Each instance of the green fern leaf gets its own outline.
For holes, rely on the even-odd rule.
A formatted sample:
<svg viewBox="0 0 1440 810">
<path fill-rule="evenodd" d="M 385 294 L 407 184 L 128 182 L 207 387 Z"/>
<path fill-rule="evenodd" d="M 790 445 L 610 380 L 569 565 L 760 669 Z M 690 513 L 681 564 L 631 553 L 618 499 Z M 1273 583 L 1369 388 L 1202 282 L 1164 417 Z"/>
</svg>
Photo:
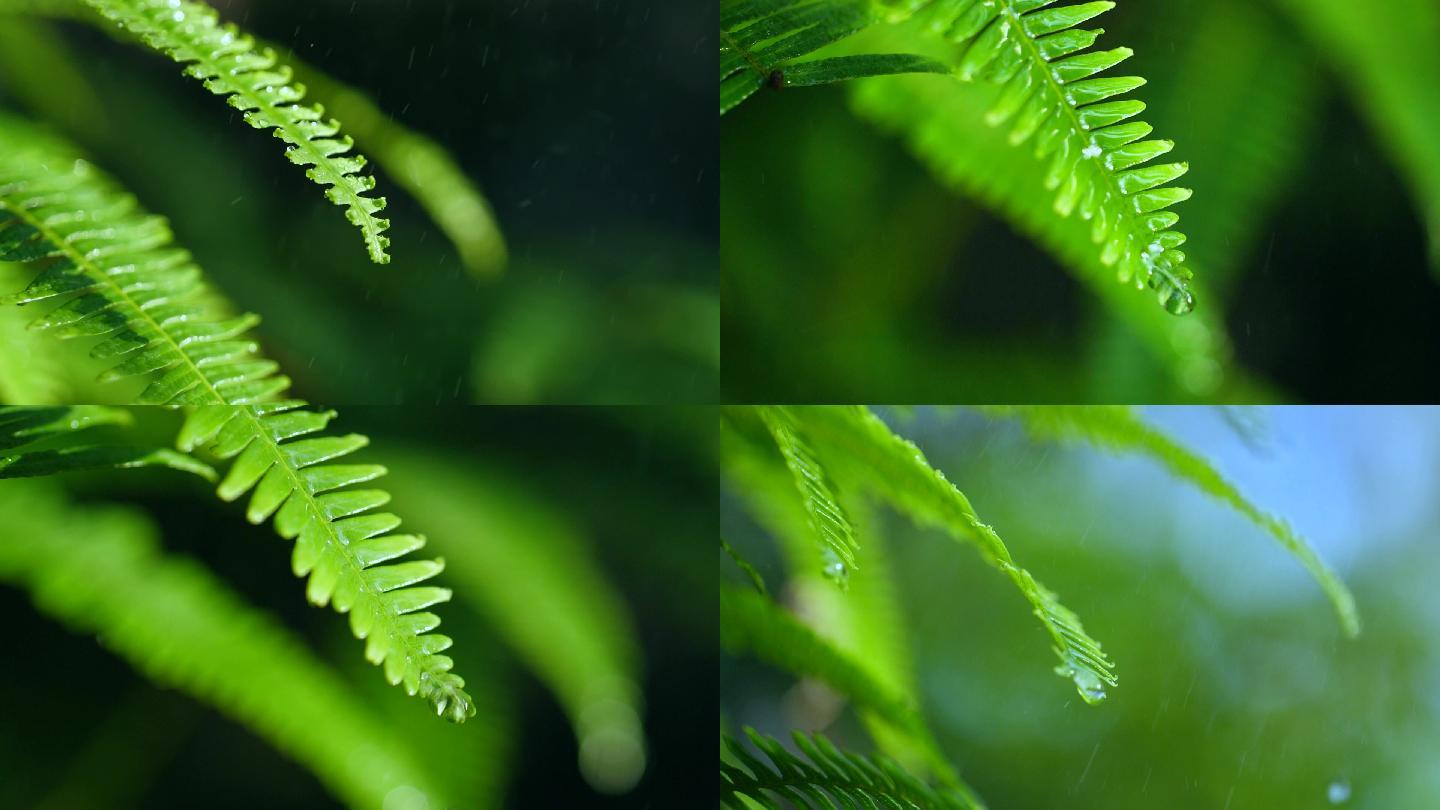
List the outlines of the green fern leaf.
<svg viewBox="0 0 1440 810">
<path fill-rule="evenodd" d="M 165 467 L 215 480 L 215 472 L 211 467 L 191 457 L 166 448 L 140 447 L 90 443 L 77 436 L 81 431 L 100 426 L 130 425 L 133 420 L 126 410 L 96 406 L 68 406 L 48 408 L 22 407 L 0 407 L 0 479 L 44 476 L 71 471 L 104 468 Z"/>
<path fill-rule="evenodd" d="M 13 119 L 0 117 L 0 261 L 21 261 L 43 268 L 24 291 L 0 298 L 0 305 L 62 300 L 61 304 L 33 322 L 31 327 L 61 339 L 100 339 L 89 354 L 113 365 L 102 379 L 114 381 L 137 376 L 151 381 L 136 400 L 140 404 L 252 403 L 268 400 L 284 392 L 291 384 L 274 363 L 259 356 L 257 344 L 245 335 L 259 321 L 253 314 L 229 318 L 188 253 L 173 245 L 168 223 L 141 210 L 136 201 L 66 146 Z"/>
<path fill-rule="evenodd" d="M 124 509 L 84 507 L 66 501 L 43 481 L 0 481 L 0 582 L 18 585 L 31 593 L 38 609 L 87 637 L 100 636 L 106 647 L 159 685 L 177 688 L 219 709 L 313 772 L 332 793 L 351 807 L 379 808 L 398 787 L 407 786 L 430 797 L 431 806 L 447 806 L 435 780 L 406 744 L 343 679 L 268 614 L 257 610 L 194 561 L 167 555 L 158 547 L 153 526 L 140 515 Z"/>
<path fill-rule="evenodd" d="M 1179 218 L 1166 209 L 1191 197 L 1191 190 L 1168 185 L 1189 170 L 1185 162 L 1145 165 L 1174 148 L 1170 140 L 1145 140 L 1153 128 L 1133 118 L 1146 108 L 1142 101 L 1120 98 L 1145 83 L 1139 77 L 1102 77 L 1098 76 L 1133 55 L 1129 48 L 1087 52 L 1102 32 L 1078 27 L 1115 7 L 1108 0 L 1055 7 L 1055 0 L 908 0 L 893 15 L 898 18 L 915 16 L 917 31 L 927 31 L 963 48 L 955 70 L 962 79 L 983 79 L 1003 87 L 983 119 L 991 127 L 1006 126 L 1011 145 L 1032 144 L 1036 158 L 1047 163 L 1043 186 L 1055 192 L 1053 210 L 1064 218 L 1078 212 L 1090 225 L 1090 238 L 1101 247 L 1100 262 L 1114 269 L 1120 281 L 1154 290 L 1166 311 L 1184 315 L 1195 308 L 1185 254 L 1179 250 L 1185 235 L 1171 229 Z"/>
<path fill-rule="evenodd" d="M 1033 611 L 1051 637 L 1060 663 L 1055 672 L 1072 681 L 1086 703 L 1097 703 L 1106 697 L 1105 687 L 1117 685 L 1112 663 L 1104 654 L 1099 643 L 1086 633 L 1078 617 L 1025 569 L 1015 564 L 1009 551 L 994 528 L 982 522 L 964 494 L 939 471 L 931 467 L 918 447 L 893 433 L 885 423 L 863 406 L 817 406 L 794 410 L 811 437 L 826 469 L 850 478 L 919 522 L 939 528 L 957 540 L 975 545 L 987 561 L 1007 574 L 1032 606 Z"/>
<path fill-rule="evenodd" d="M 880 20 L 871 0 L 724 0 L 721 10 L 720 31 L 720 114 L 725 114 L 763 87 L 813 86 L 871 76 L 911 73 L 950 73 L 950 68 L 935 59 L 911 54 L 863 54 L 797 61 Z"/>
<path fill-rule="evenodd" d="M 63 300 L 31 326 L 60 339 L 99 339 L 90 356 L 113 364 L 101 380 L 140 378 L 151 380 L 137 399 L 138 405 L 243 404 L 268 401 L 289 389 L 289 381 L 246 335 L 260 320 L 250 314 L 233 318 L 206 283 L 191 256 L 173 244 L 167 222 L 148 213 L 70 148 L 10 118 L 0 117 L 0 261 L 24 261 L 43 269 L 21 293 L 0 296 L 0 305 Z"/>
<path fill-rule="evenodd" d="M 450 153 L 436 141 L 405 126 L 379 108 L 370 98 L 290 54 L 286 59 L 309 88 L 311 97 L 325 100 L 331 113 L 343 122 L 359 147 L 365 149 L 393 182 L 409 192 L 455 246 L 465 267 L 478 277 L 488 279 L 501 275 L 507 260 L 507 246 L 490 203 Z"/>
<path fill-rule="evenodd" d="M 1142 453 L 1163 465 L 1174 475 L 1228 505 L 1270 535 L 1300 562 L 1324 590 L 1346 635 L 1353 638 L 1359 634 L 1361 626 L 1353 594 L 1300 535 L 1285 521 L 1262 510 L 1248 499 L 1207 461 L 1141 420 L 1131 408 L 1119 406 L 1059 406 L 1027 407 L 988 407 L 988 412 L 1019 417 L 1032 434 L 1040 438 L 1066 440 L 1078 439 L 1111 451 Z"/>
<path fill-rule="evenodd" d="M 769 406 L 757 409 L 761 418 L 789 468 L 800 494 L 814 535 L 821 544 L 825 575 L 842 585 L 855 568 L 858 547 L 850 521 L 838 500 L 824 470 L 816 461 L 806 439 L 787 410 L 781 406 Z"/>
<path fill-rule="evenodd" d="M 930 168 L 940 182 L 985 205 L 1047 251 L 1076 276 L 1120 323 L 1154 356 L 1186 399 L 1216 396 L 1233 363 L 1222 312 L 1212 307 L 1201 307 L 1184 318 L 1174 318 L 1148 299 L 1115 282 L 1114 269 L 1103 264 L 1090 239 L 1090 224 L 1078 217 L 1057 217 L 1048 196 L 1036 192 L 1043 187 L 1047 167 L 1012 147 L 1003 131 L 973 123 L 999 97 L 1000 88 L 986 83 L 928 82 L 902 79 L 883 83 L 858 82 L 850 96 L 859 115 L 902 139 L 910 151 Z M 865 35 L 867 39 L 898 37 L 901 33 L 880 26 Z M 1207 294 L 1198 277 L 1191 285 L 1199 298 Z"/>
<path fill-rule="evenodd" d="M 840 751 L 823 736 L 809 737 L 796 731 L 794 740 L 804 757 L 789 752 L 775 740 L 746 729 L 752 744 L 766 757 L 762 760 L 731 738 L 726 737 L 726 749 L 737 763 L 721 761 L 721 805 L 738 808 L 753 808 L 751 801 L 767 808 L 797 807 L 828 810 L 832 808 L 884 808 L 895 810 L 965 810 L 979 806 L 959 795 L 931 788 L 909 774 L 893 762 L 883 757 L 870 758 Z"/>
<path fill-rule="evenodd" d="M 346 132 L 395 183 L 410 193 L 455 246 L 464 265 L 479 278 L 492 279 L 503 271 L 507 258 L 507 248 L 490 203 L 443 146 L 385 113 L 366 95 L 309 64 L 287 48 L 256 37 L 256 48 L 284 53 L 284 62 L 293 69 L 295 82 L 308 87 L 306 95 L 317 103 L 323 101 L 332 116 L 345 122 Z M 75 102 L 72 96 L 90 97 L 81 77 L 70 78 L 73 70 L 60 43 L 35 21 L 27 21 L 20 15 L 84 22 L 128 42 L 136 37 L 116 27 L 81 0 L 0 0 L 0 13 L 12 16 L 0 30 L 0 42 L 14 42 L 16 54 L 0 47 L 0 63 L 31 67 L 43 57 L 44 70 L 12 71 L 15 91 L 50 120 L 77 120 L 100 106 Z M 67 80 L 72 88 L 64 104 L 56 102 L 53 88 L 56 80 Z M 85 121 L 88 136 L 97 136 L 99 127 L 92 118 Z M 13 79 L 0 71 L 5 80 Z"/>
<path fill-rule="evenodd" d="M 234 460 L 217 491 L 228 502 L 251 493 L 246 515 L 251 523 L 259 524 L 273 516 L 277 533 L 295 542 L 291 565 L 296 576 L 308 576 L 306 594 L 311 603 L 348 613 L 353 634 L 366 642 L 366 659 L 383 667 L 386 679 L 431 702 L 438 715 L 458 723 L 475 714 L 475 707 L 449 657 L 439 654 L 451 646 L 451 638 L 431 632 L 440 623 L 437 615 L 422 610 L 450 599 L 449 589 L 419 585 L 443 571 L 443 560 L 390 562 L 425 545 L 424 537 L 390 533 L 400 525 L 399 517 L 375 511 L 391 499 L 383 490 L 349 488 L 385 475 L 384 466 L 334 463 L 368 444 L 365 436 L 313 436 L 326 428 L 334 413 L 309 411 L 294 401 L 260 406 L 203 406 L 190 413 L 177 442 L 184 452 L 204 446 L 221 459 Z"/>
<path fill-rule="evenodd" d="M 244 113 L 244 120 L 256 129 L 267 129 L 288 145 L 286 156 L 295 164 L 308 167 L 307 177 L 326 188 L 326 197 L 346 210 L 347 219 L 361 231 L 372 262 L 388 264 L 388 221 L 376 215 L 385 208 L 385 199 L 365 196 L 376 186 L 373 176 L 359 174 L 366 164 L 364 156 L 352 154 L 353 140 L 340 134 L 340 123 L 326 118 L 322 107 L 301 103 L 305 96 L 305 86 L 293 82 L 293 72 L 268 48 L 257 49 L 254 39 L 230 23 L 220 24 L 214 8 L 191 0 L 85 0 L 97 11 L 143 39 L 151 47 L 185 66 L 186 74 L 203 82 L 207 89 Z"/>
</svg>

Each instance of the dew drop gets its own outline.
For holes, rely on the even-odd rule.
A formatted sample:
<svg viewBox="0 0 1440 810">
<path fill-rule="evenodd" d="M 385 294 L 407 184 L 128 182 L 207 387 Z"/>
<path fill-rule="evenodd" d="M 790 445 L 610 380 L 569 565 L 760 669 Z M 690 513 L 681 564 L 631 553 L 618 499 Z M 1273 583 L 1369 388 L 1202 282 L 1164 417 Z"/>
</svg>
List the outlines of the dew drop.
<svg viewBox="0 0 1440 810">
<path fill-rule="evenodd" d="M 1351 795 L 1351 788 L 1348 780 L 1341 779 L 1333 781 L 1328 785 L 1327 792 L 1327 798 L 1332 805 L 1336 805 L 1344 803 L 1348 801 Z"/>
<path fill-rule="evenodd" d="M 1104 700 L 1107 696 L 1102 682 L 1096 674 L 1090 669 L 1075 669 L 1072 677 L 1079 693 L 1088 704 L 1095 704 Z"/>
</svg>

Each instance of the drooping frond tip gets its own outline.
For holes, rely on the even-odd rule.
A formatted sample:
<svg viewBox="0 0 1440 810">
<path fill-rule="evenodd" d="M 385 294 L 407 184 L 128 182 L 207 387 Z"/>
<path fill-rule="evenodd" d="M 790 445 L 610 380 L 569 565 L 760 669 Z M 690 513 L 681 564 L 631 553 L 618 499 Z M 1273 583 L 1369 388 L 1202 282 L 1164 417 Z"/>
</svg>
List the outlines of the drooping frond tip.
<svg viewBox="0 0 1440 810">
<path fill-rule="evenodd" d="M 306 597 L 317 606 L 331 605 L 339 612 L 348 614 L 353 635 L 366 641 L 365 655 L 372 663 L 382 666 L 387 680 L 431 702 L 438 715 L 458 724 L 477 711 L 449 657 L 440 654 L 452 645 L 451 638 L 432 632 L 441 622 L 437 614 L 420 611 L 451 599 L 450 589 L 419 585 L 443 571 L 443 560 L 392 561 L 424 546 L 425 538 L 417 535 L 391 534 L 402 522 L 396 515 L 376 511 L 391 499 L 385 490 L 349 488 L 381 477 L 387 472 L 381 465 L 332 463 L 369 444 L 364 435 L 313 436 L 325 429 L 334 413 L 306 410 L 299 401 L 247 407 L 213 406 L 196 409 L 186 421 L 178 442 L 183 450 L 206 445 L 218 458 L 235 460 L 217 491 L 222 498 L 233 501 L 251 492 L 246 515 L 252 523 L 263 523 L 273 515 L 277 533 L 295 542 L 291 563 L 296 576 L 307 577 Z"/>
<path fill-rule="evenodd" d="M 1104 30 L 1082 30 L 1077 27 L 1116 6 L 1108 0 L 1055 7 L 1056 0 L 894 0 L 892 17 L 918 16 L 929 29 L 964 47 L 955 71 L 963 79 L 984 79 L 1004 86 L 984 120 L 992 126 L 1009 125 L 1012 145 L 1034 142 L 1036 157 L 1049 162 L 1044 185 L 1057 193 L 1053 208 L 1066 217 L 1077 211 L 1092 224 L 1091 237 L 1101 248 L 1101 262 L 1116 268 L 1119 280 L 1154 290 L 1165 309 L 1175 315 L 1189 313 L 1195 305 L 1183 252 L 1184 235 L 1171 229 L 1179 217 L 1166 209 L 1191 197 L 1191 190 L 1167 185 L 1189 170 L 1185 162 L 1143 166 L 1174 147 L 1169 140 L 1144 140 L 1152 131 L 1150 124 L 1131 120 L 1146 108 L 1142 101 L 1117 98 L 1145 84 L 1139 77 L 1095 77 L 1133 55 L 1129 48 L 1086 52 Z"/>
<path fill-rule="evenodd" d="M 917 445 L 893 432 L 883 420 L 865 406 L 812 406 L 795 410 L 819 448 L 844 447 L 844 452 L 827 455 L 831 467 L 860 482 L 919 523 L 938 527 L 958 541 L 974 545 L 986 561 L 1007 574 L 1031 605 L 1034 614 L 1049 633 L 1060 661 L 1055 673 L 1072 681 L 1080 695 L 1090 704 L 1106 699 L 1105 686 L 1118 684 L 1111 663 L 1096 640 L 1085 631 L 1078 617 L 1025 569 L 1015 563 L 1008 548 L 994 528 L 983 522 L 963 492 L 930 463 Z"/>
<path fill-rule="evenodd" d="M 1057 192 L 1054 208 L 1064 217 L 1076 212 L 1092 223 L 1092 239 L 1102 246 L 1101 262 L 1115 268 L 1120 281 L 1151 288 L 1170 314 L 1188 314 L 1195 305 L 1183 252 L 1184 234 L 1171 230 L 1179 218 L 1167 208 L 1190 198 L 1191 190 L 1167 185 L 1190 169 L 1185 162 L 1143 166 L 1176 146 L 1169 140 L 1141 140 L 1152 132 L 1151 125 L 1131 119 L 1146 107 L 1141 100 L 1117 98 L 1146 83 L 1135 76 L 1095 78 L 1132 55 L 1130 48 L 1085 52 L 1104 31 L 1077 28 L 1116 6 L 1108 0 L 1054 7 L 1056 0 L 905 0 L 895 12 L 899 17 L 917 14 L 930 29 L 965 47 L 956 69 L 961 79 L 986 79 L 1004 87 L 984 120 L 994 128 L 1008 123 L 1011 144 L 1035 143 L 1035 156 L 1049 161 L 1044 186 Z"/>
<path fill-rule="evenodd" d="M 267 129 L 287 144 L 286 155 L 296 165 L 308 166 L 307 177 L 326 188 L 326 197 L 346 210 L 347 219 L 361 231 L 371 260 L 382 265 L 389 262 L 387 230 L 390 222 L 376 215 L 385 208 L 386 199 L 366 196 L 376 186 L 373 176 L 359 174 L 368 161 L 361 155 L 352 154 L 353 143 L 349 136 L 340 135 L 340 123 L 325 117 L 322 106 L 302 104 L 306 88 L 293 81 L 291 68 L 279 62 L 272 48 L 257 48 L 254 39 L 229 23 L 221 24 L 213 7 L 188 0 L 85 0 L 97 11 L 143 39 L 147 44 L 185 66 L 185 72 L 244 114 L 244 120 L 256 129 Z"/>
<path fill-rule="evenodd" d="M 855 568 L 858 549 L 851 521 L 839 501 L 829 476 L 812 451 L 801 429 L 784 406 L 766 406 L 759 409 L 760 416 L 790 470 L 799 493 L 812 531 L 819 542 L 824 563 L 823 574 L 842 585 Z"/>
</svg>

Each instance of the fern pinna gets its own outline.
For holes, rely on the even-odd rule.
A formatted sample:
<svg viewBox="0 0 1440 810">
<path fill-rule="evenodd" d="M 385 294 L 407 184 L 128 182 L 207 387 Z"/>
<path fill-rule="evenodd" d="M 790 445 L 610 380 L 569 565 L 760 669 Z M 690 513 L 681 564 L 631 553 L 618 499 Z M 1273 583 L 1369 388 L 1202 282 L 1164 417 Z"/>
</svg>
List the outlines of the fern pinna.
<svg viewBox="0 0 1440 810">
<path fill-rule="evenodd" d="M 184 451 L 206 446 L 221 459 L 235 459 L 218 490 L 221 499 L 234 500 L 252 492 L 246 514 L 251 523 L 262 523 L 273 515 L 277 532 L 295 542 L 291 563 L 296 576 L 308 576 L 307 597 L 316 605 L 332 604 L 337 611 L 349 614 L 353 634 L 366 641 L 366 659 L 383 667 L 387 680 L 429 700 L 438 714 L 460 723 L 476 711 L 461 678 L 450 672 L 454 661 L 440 653 L 451 646 L 451 638 L 431 632 L 440 624 L 438 615 L 420 611 L 451 598 L 449 589 L 418 585 L 443 571 L 442 560 L 417 560 L 381 565 L 423 547 L 424 537 L 392 533 L 402 522 L 393 514 L 373 511 L 390 501 L 389 493 L 374 489 L 350 489 L 353 485 L 372 481 L 387 472 L 380 465 L 331 463 L 369 444 L 364 435 L 313 436 L 323 430 L 335 413 L 308 411 L 299 401 L 245 407 L 211 406 L 198 408 L 187 419 L 178 442 Z"/>
<path fill-rule="evenodd" d="M 187 74 L 203 82 L 207 89 L 244 113 L 244 120 L 256 129 L 269 129 L 288 146 L 285 154 L 295 165 L 308 166 L 307 177 L 326 188 L 326 197 L 346 210 L 347 219 L 361 231 L 372 262 L 388 264 L 389 221 L 376 215 L 385 208 L 386 199 L 365 196 L 376 187 L 374 177 L 360 174 L 367 162 L 363 156 L 351 153 L 353 140 L 340 134 L 340 123 L 326 118 L 322 106 L 303 104 L 305 86 L 294 82 L 291 68 L 279 62 L 272 48 L 257 48 L 254 39 L 231 24 L 221 24 L 213 7 L 189 0 L 86 0 L 91 7 L 186 67 Z"/>
<path fill-rule="evenodd" d="M 200 476 L 211 481 L 215 481 L 215 472 L 210 466 L 188 455 L 165 448 L 114 444 L 92 439 L 85 434 L 95 428 L 128 426 L 134 420 L 129 412 L 119 408 L 96 406 L 67 406 L 43 408 L 12 406 L 0 406 L 0 479 L 38 477 L 79 470 L 110 468 L 164 467 Z"/>
<path fill-rule="evenodd" d="M 433 613 L 413 613 L 448 598 L 446 589 L 408 587 L 438 574 L 441 563 L 429 561 L 377 565 L 421 547 L 420 537 L 387 534 L 399 521 L 389 514 L 365 514 L 389 499 L 376 491 L 335 491 L 382 475 L 382 467 L 325 464 L 365 445 L 363 436 L 304 438 L 323 429 L 333 414 L 307 411 L 299 401 L 269 402 L 289 388 L 289 382 L 244 333 L 258 321 L 252 316 L 224 318 L 224 304 L 206 287 L 188 253 L 172 246 L 165 220 L 148 215 L 88 164 L 48 138 L 0 120 L 0 146 L 16 146 L 0 153 L 0 260 L 28 262 L 42 269 L 25 291 L 4 299 L 17 304 L 64 299 L 34 324 L 62 338 L 100 338 L 91 356 L 116 363 L 105 375 L 116 380 L 136 376 L 150 381 L 138 397 L 141 404 L 195 406 L 180 442 L 185 451 L 208 446 L 221 459 L 236 459 L 218 492 L 231 501 L 255 487 L 248 516 L 258 524 L 275 512 L 277 531 L 296 540 L 296 575 L 311 574 L 307 592 L 313 602 L 349 612 L 356 637 L 367 639 L 367 658 L 384 666 L 388 680 L 430 700 L 440 715 L 459 722 L 475 711 L 459 677 L 449 672 L 451 660 L 439 654 L 451 640 L 430 632 L 439 622 Z"/>
<path fill-rule="evenodd" d="M 1179 218 L 1168 208 L 1191 197 L 1191 190 L 1169 185 L 1189 170 L 1185 162 L 1145 165 L 1174 149 L 1172 140 L 1149 139 L 1151 125 L 1132 119 L 1146 108 L 1142 101 L 1119 98 L 1145 83 L 1139 77 L 1099 77 L 1134 54 L 1128 47 L 1088 52 L 1102 32 L 1077 27 L 1115 7 L 1109 0 L 1057 6 L 1057 0 L 891 0 L 866 4 L 845 0 L 737 0 L 722 15 L 722 111 L 739 103 L 760 87 L 757 77 L 767 66 L 841 40 L 883 19 L 892 23 L 908 22 L 917 48 L 938 36 L 950 49 L 945 70 L 920 56 L 905 57 L 921 67 L 834 75 L 830 80 L 899 72 L 948 72 L 965 81 L 983 80 L 1004 88 L 983 119 L 988 126 L 1008 126 L 1012 146 L 1031 144 L 1036 158 L 1048 164 L 1043 186 L 1054 193 L 1053 209 L 1062 217 L 1078 212 L 1088 222 L 1103 265 L 1115 268 L 1119 281 L 1154 290 L 1163 308 L 1175 315 L 1190 313 L 1195 305 L 1185 254 L 1179 250 L 1186 237 L 1173 229 Z M 744 41 L 725 27 L 743 22 Z M 770 15 L 752 22 L 761 6 Z M 741 71 L 748 61 L 751 76 Z"/>
<path fill-rule="evenodd" d="M 1168 312 L 1184 314 L 1194 308 L 1182 251 L 1184 235 L 1171 229 L 1179 217 L 1165 209 L 1192 196 L 1189 189 L 1167 186 L 1189 169 L 1185 162 L 1143 166 L 1174 148 L 1170 140 L 1144 140 L 1153 131 L 1149 124 L 1130 120 L 1146 108 L 1142 101 L 1118 98 L 1145 83 L 1140 77 L 1096 77 L 1134 54 L 1129 48 L 1086 52 L 1103 32 L 1076 27 L 1115 7 L 1109 0 L 1055 7 L 1055 0 L 971 0 L 967 2 L 906 1 L 900 12 L 917 14 L 924 25 L 965 48 L 956 70 L 962 79 L 982 78 L 1005 85 L 1003 92 L 984 120 L 992 126 L 1010 125 L 1010 142 L 1018 146 L 1034 139 L 1036 157 L 1050 161 L 1045 186 L 1057 192 L 1054 208 L 1065 217 L 1076 211 L 1092 223 L 1092 239 L 1103 245 L 1101 261 L 1116 266 L 1121 279 L 1154 289 Z"/>
<path fill-rule="evenodd" d="M 102 338 L 89 352 L 93 358 L 114 363 L 104 378 L 115 381 L 136 376 L 150 381 L 138 398 L 138 404 L 180 405 L 204 402 L 238 404 L 262 401 L 283 393 L 290 385 L 274 363 L 259 356 L 257 344 L 245 335 L 259 320 L 253 315 L 230 317 L 203 279 L 190 254 L 174 245 L 167 222 L 142 210 L 136 200 L 63 144 L 13 119 L 0 118 L 0 261 L 27 262 L 41 271 L 23 291 L 0 297 L 0 304 L 29 304 L 59 300 L 63 302 L 33 322 L 31 327 L 61 339 Z"/>
</svg>

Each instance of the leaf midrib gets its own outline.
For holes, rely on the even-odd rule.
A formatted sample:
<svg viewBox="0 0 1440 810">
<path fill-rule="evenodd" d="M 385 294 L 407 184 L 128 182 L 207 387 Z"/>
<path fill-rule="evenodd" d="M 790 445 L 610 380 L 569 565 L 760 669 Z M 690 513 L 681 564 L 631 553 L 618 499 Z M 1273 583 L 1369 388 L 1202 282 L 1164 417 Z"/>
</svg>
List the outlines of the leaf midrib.
<svg viewBox="0 0 1440 810">
<path fill-rule="evenodd" d="M 305 484 L 298 468 L 291 465 L 283 453 L 281 443 L 273 438 L 265 428 L 261 417 L 250 408 L 241 406 L 240 410 L 250 424 L 254 435 L 266 443 L 275 460 L 291 481 L 292 491 L 301 495 L 311 519 L 322 524 L 327 536 L 327 544 L 338 548 L 346 564 L 352 568 L 362 591 L 374 598 L 378 606 L 384 592 L 375 591 L 363 576 L 365 568 L 359 564 L 348 544 L 339 537 L 332 521 L 326 519 L 314 495 Z M 380 609 L 377 614 L 387 636 L 393 640 L 398 638 L 408 661 L 420 661 L 426 656 L 413 647 L 411 642 L 418 639 L 419 635 L 400 633 L 391 620 L 391 615 Z M 344 613 L 349 613 L 356 606 L 352 604 Z M 314 574 L 313 568 L 305 580 Z M 430 669 L 422 667 L 422 671 L 428 673 Z M 333 604 L 333 591 L 330 600 Z"/>
</svg>

